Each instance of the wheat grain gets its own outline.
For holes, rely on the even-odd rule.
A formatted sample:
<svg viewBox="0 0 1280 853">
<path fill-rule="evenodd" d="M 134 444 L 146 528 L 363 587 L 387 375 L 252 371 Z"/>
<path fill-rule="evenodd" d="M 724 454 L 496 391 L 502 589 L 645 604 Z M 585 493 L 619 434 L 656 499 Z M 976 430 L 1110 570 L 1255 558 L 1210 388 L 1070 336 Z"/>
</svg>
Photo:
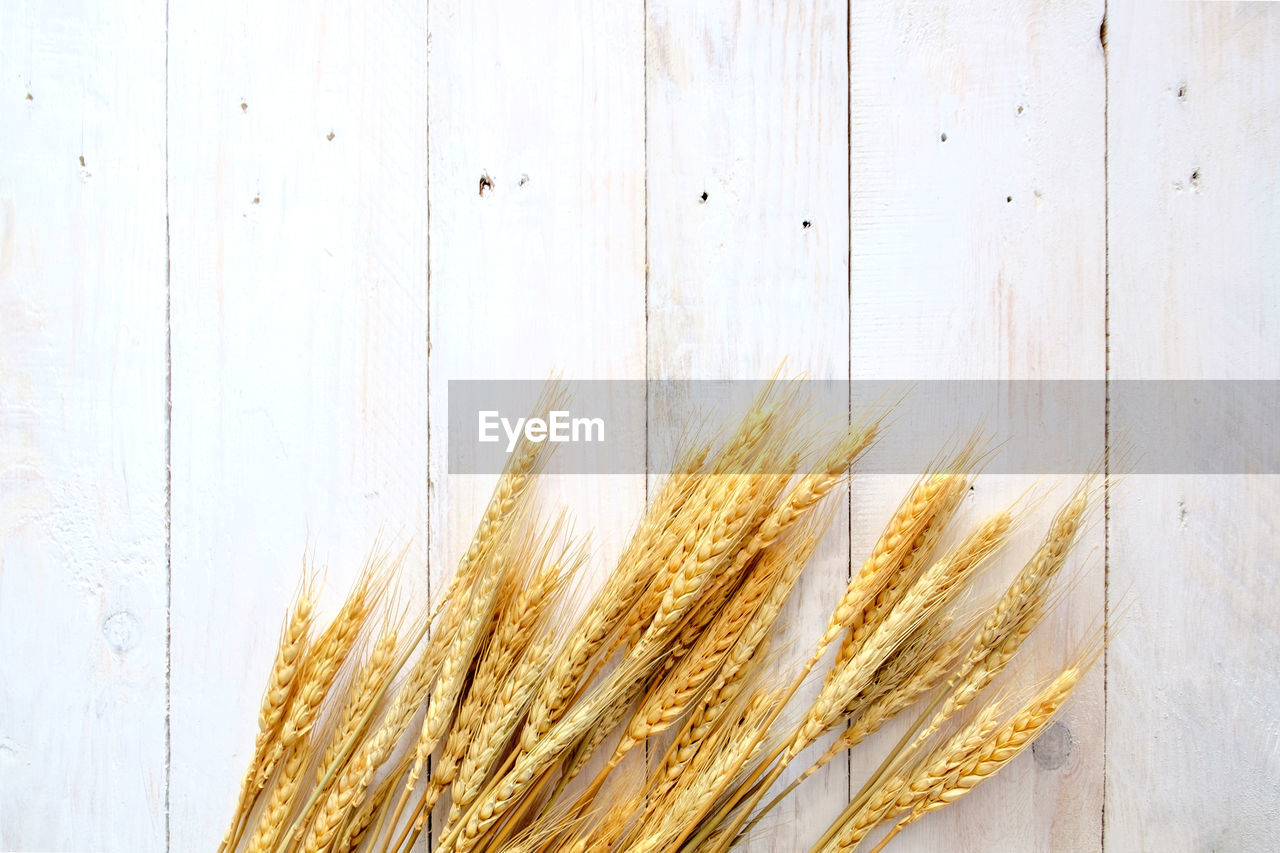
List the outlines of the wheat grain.
<svg viewBox="0 0 1280 853">
<path fill-rule="evenodd" d="M 835 510 L 811 517 L 806 528 L 797 529 L 793 535 L 768 547 L 760 557 L 762 561 L 776 561 L 780 568 L 777 579 L 727 655 L 715 680 L 695 709 L 667 753 L 653 784 L 654 790 L 659 794 L 670 788 L 685 769 L 721 716 L 741 692 L 750 663 L 764 659 L 763 645 L 777 618 L 818 542 L 821 532 L 829 526 Z"/>
<path fill-rule="evenodd" d="M 869 684 L 875 672 L 909 635 L 913 629 L 946 606 L 972 577 L 975 569 L 998 545 L 1008 528 L 1010 517 L 1004 512 L 987 521 L 948 554 L 928 569 L 870 634 L 848 662 L 834 671 L 834 677 L 828 679 L 812 705 L 805 720 L 798 728 L 784 759 L 790 760 L 843 717 L 843 712 Z"/>
<path fill-rule="evenodd" d="M 876 590 L 859 610 L 855 609 L 837 655 L 837 669 L 850 658 L 867 635 L 881 621 L 928 566 L 928 560 L 933 548 L 968 488 L 971 479 L 960 474 L 936 474 L 921 481 L 899 507 L 876 543 L 860 571 Z"/>
<path fill-rule="evenodd" d="M 273 787 L 256 829 L 247 846 L 248 853 L 271 853 L 288 820 L 303 774 L 307 752 L 304 743 L 287 751 L 279 776 Z"/>
<path fill-rule="evenodd" d="M 1083 670 L 1070 666 L 1010 720 L 981 739 L 977 744 L 967 742 L 950 756 L 944 768 L 932 767 L 933 775 L 918 777 L 900 796 L 895 805 L 895 813 L 909 812 L 895 826 L 890 838 L 904 827 L 931 812 L 957 801 L 993 775 L 1033 742 L 1055 717 L 1078 683 Z M 876 849 L 880 849 L 889 841 L 887 837 Z"/>
<path fill-rule="evenodd" d="M 767 618 L 771 625 L 781 601 L 771 596 L 782 581 L 795 579 L 790 571 L 804 564 L 826 524 L 821 527 L 805 529 L 797 541 L 784 548 L 769 548 L 777 539 L 776 535 L 760 547 L 765 550 L 732 599 L 709 628 L 697 641 L 691 654 L 684 658 L 651 692 L 630 722 L 607 767 L 614 766 L 631 747 L 667 729 L 683 712 L 715 674 L 766 602 L 776 602 L 778 607 L 770 607 Z"/>
<path fill-rule="evenodd" d="M 285 749 L 292 747 L 310 732 L 321 704 L 341 667 L 358 639 L 362 627 L 386 587 L 382 564 L 372 559 L 358 578 L 342 607 L 314 645 L 306 661 L 301 677 L 297 697 L 284 721 L 278 745 Z"/>
<path fill-rule="evenodd" d="M 972 647 L 951 680 L 954 687 L 930 723 L 917 737 L 917 742 L 924 740 L 983 691 L 1007 665 L 1035 626 L 1043 612 L 1049 584 L 1061 570 L 1073 545 L 1089 503 L 1089 489 L 1081 487 L 1056 515 L 1040 546 L 994 606 L 975 638 Z"/>
<path fill-rule="evenodd" d="M 388 834 L 393 831 L 416 786 L 427 760 L 446 733 L 454 715 L 474 658 L 486 637 L 486 631 L 491 625 L 501 590 L 517 554 L 524 553 L 528 545 L 527 539 L 509 537 L 495 543 L 495 552 L 481 557 L 474 588 L 467 602 L 465 613 L 452 638 L 437 675 L 435 685 L 428 698 L 426 713 L 413 748 L 413 760 L 394 811 L 387 825 Z"/>
<path fill-rule="evenodd" d="M 453 803 L 446 831 L 451 828 L 480 793 L 483 785 L 499 762 L 500 751 L 514 731 L 536 688 L 539 676 L 544 672 L 552 650 L 551 634 L 544 634 L 530 645 L 512 677 L 505 680 L 487 710 L 485 719 L 469 747 L 453 786 Z"/>
<path fill-rule="evenodd" d="M 521 751 L 527 753 L 566 712 L 573 698 L 579 694 L 588 678 L 588 670 L 593 659 L 612 635 L 623 639 L 630 629 L 623 616 L 637 612 L 635 603 L 648 587 L 675 544 L 668 525 L 697 489 L 701 480 L 696 474 L 702 467 L 706 454 L 705 449 L 697 449 L 686 457 L 679 470 L 667 480 L 604 586 L 596 595 L 550 666 L 533 702 L 520 738 Z M 611 646 L 605 656 L 615 649 Z"/>
<path fill-rule="evenodd" d="M 388 630 L 379 637 L 358 677 L 353 684 L 339 721 L 325 749 L 316 773 L 316 784 L 320 785 L 333 769 L 341 753 L 359 734 L 368 716 L 368 712 L 387 687 L 396 660 L 397 630 Z"/>
<path fill-rule="evenodd" d="M 230 826 L 221 846 L 222 850 L 234 849 L 239 839 L 239 834 L 259 793 L 273 772 L 282 751 L 273 751 L 291 701 L 294 697 L 309 641 L 314 615 L 314 605 L 308 576 L 304 573 L 304 579 L 282 632 L 259 712 L 259 728 L 253 756 L 243 781 L 240 798 Z"/>
<path fill-rule="evenodd" d="M 661 821 L 643 838 L 628 848 L 633 853 L 652 853 L 659 850 L 676 850 L 692 832 L 744 766 L 758 753 L 768 726 L 768 718 L 781 694 L 765 692 L 754 696 L 746 705 L 735 724 L 727 728 L 709 753 L 712 757 L 699 773 L 690 775 L 687 783 L 676 788 Z"/>
<path fill-rule="evenodd" d="M 993 703 L 923 761 L 913 772 L 888 780 L 876 794 L 838 834 L 835 844 L 837 850 L 847 850 L 857 845 L 867 833 L 886 818 L 911 808 L 932 789 L 944 785 L 965 761 L 981 747 L 998 726 L 1001 707 L 1000 703 Z"/>
</svg>

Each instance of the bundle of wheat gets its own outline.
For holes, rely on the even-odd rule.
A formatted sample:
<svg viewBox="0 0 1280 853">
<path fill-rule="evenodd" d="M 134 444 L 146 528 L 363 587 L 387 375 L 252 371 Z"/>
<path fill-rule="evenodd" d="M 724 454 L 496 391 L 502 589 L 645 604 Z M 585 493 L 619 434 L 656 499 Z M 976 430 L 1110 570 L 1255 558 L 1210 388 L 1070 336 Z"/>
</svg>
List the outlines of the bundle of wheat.
<svg viewBox="0 0 1280 853">
<path fill-rule="evenodd" d="M 1050 606 L 1053 586 L 1094 500 L 1088 479 L 1056 515 L 1038 549 L 995 602 L 974 604 L 973 582 L 1013 535 L 1015 510 L 998 512 L 943 549 L 981 460 L 972 442 L 919 478 L 837 601 L 811 655 L 790 671 L 767 651 L 785 605 L 838 506 L 851 469 L 883 424 L 865 419 L 820 446 L 801 432 L 791 393 L 772 386 L 718 447 L 692 450 L 659 490 L 611 574 L 573 618 L 564 593 L 588 556 L 559 523 L 540 524 L 533 502 L 545 445 L 525 441 L 515 452 L 435 612 L 411 618 L 386 595 L 399 560 L 372 559 L 332 621 L 317 634 L 314 583 L 306 578 L 285 624 L 260 711 L 257 741 L 221 853 L 407 852 L 434 815 L 434 851 L 601 851 L 717 853 L 745 843 L 757 821 L 821 767 L 912 707 L 921 707 L 906 733 L 813 849 L 851 850 L 883 824 L 882 847 L 906 825 L 959 798 L 1010 761 L 1047 727 L 1096 655 L 1096 641 L 1074 652 L 1071 664 L 1015 711 L 1017 686 L 983 699 Z M 785 769 L 800 760 L 803 771 L 786 787 L 776 785 Z M 822 447 L 807 467 L 799 447 Z M 823 752 L 813 748 L 830 732 L 838 733 Z M 799 690 L 812 677 L 817 692 Z"/>
</svg>

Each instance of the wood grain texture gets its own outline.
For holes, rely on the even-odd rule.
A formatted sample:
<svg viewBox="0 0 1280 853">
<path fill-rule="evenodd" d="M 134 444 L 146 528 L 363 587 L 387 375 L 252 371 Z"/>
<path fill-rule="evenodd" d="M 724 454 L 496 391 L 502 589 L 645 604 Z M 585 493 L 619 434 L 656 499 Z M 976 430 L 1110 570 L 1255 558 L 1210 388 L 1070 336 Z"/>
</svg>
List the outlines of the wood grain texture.
<svg viewBox="0 0 1280 853">
<path fill-rule="evenodd" d="M 1262 3 L 1114 3 L 1107 30 L 1111 76 L 1109 111 L 1111 368 L 1114 379 L 1273 379 L 1280 374 L 1280 171 L 1280 5 Z M 1106 850 L 1273 850 L 1276 802 L 1280 802 L 1280 679 L 1277 675 L 1280 531 L 1274 519 L 1280 488 L 1276 476 L 1164 476 L 1122 479 L 1111 496 L 1110 588 L 1114 623 L 1108 670 L 1108 716 Z"/>
<path fill-rule="evenodd" d="M 812 378 L 846 380 L 848 375 L 848 238 L 846 25 L 845 4 L 821 0 L 791 4 L 719 2 L 693 5 L 650 1 L 648 5 L 648 365 L 652 379 L 762 379 L 785 364 L 784 374 L 807 372 Z M 847 803 L 847 764 L 841 760 L 832 762 L 771 814 L 749 841 L 752 850 L 806 850 Z M 781 619 L 793 627 L 776 644 L 793 646 L 788 657 L 805 658 L 846 582 L 849 560 L 845 510 L 817 553 Z M 653 399 L 650 421 L 656 433 L 673 410 L 697 401 Z M 788 782 L 804 768 L 799 761 L 782 780 Z M 819 684 L 815 682 L 800 697 L 812 698 Z"/>
<path fill-rule="evenodd" d="M 1099 37 L 1102 4 L 913 3 L 853 4 L 850 25 L 851 175 L 852 211 L 851 362 L 853 379 L 1099 379 L 1104 376 L 1104 63 Z M 1063 718 L 1069 754 L 1048 769 L 1026 754 L 959 806 L 932 816 L 903 832 L 890 848 L 906 853 L 944 849 L 1089 851 L 1100 849 L 1103 752 L 1102 680 L 1100 671 L 1081 686 Z M 1045 677 L 1063 666 L 1067 650 L 1100 623 L 1103 605 L 1102 530 L 1098 524 L 1086 533 L 1067 571 L 1076 586 L 1019 665 L 1023 677 Z M 1045 495 L 988 581 L 1002 584 L 1033 550 L 1050 517 L 1076 482 L 1008 476 L 982 476 L 960 516 L 972 523 L 1032 487 Z M 906 477 L 863 478 L 853 497 L 853 553 L 866 553 L 911 481 Z M 898 738 L 892 728 L 854 755 L 852 773 L 855 790 Z M 1095 408 L 1077 413 L 1071 428 L 1101 435 L 1105 425 L 1102 393 Z M 979 425 L 955 424 L 958 439 Z"/>
<path fill-rule="evenodd" d="M 165 342 L 164 3 L 151 0 L 119 3 L 79 2 L 60 19 L 39 6 L 6 3 L 0 10 L 0 334 L 0 850 L 163 850 L 165 827 Z"/>
<path fill-rule="evenodd" d="M 430 12 L 431 398 L 430 468 L 432 580 L 441 585 L 465 550 L 494 485 L 494 478 L 449 474 L 447 402 L 449 380 L 482 379 L 543 380 L 558 372 L 566 379 L 644 379 L 644 174 L 643 15 L 641 3 L 576 3 L 551 7 L 490 2 L 435 2 Z M 637 474 L 545 477 L 538 492 L 547 516 L 567 507 L 575 534 L 590 537 L 591 558 L 572 603 L 582 602 L 613 566 L 645 503 L 645 479 Z"/>
<path fill-rule="evenodd" d="M 404 576 L 425 580 L 426 471 L 426 21 L 422 5 L 396 2 L 330 6 L 184 3 L 172 3 L 170 25 L 173 417 L 172 850 L 207 850 L 225 827 L 255 732 L 254 712 L 307 547 L 327 569 L 325 601 L 331 612 L 382 530 L 391 544 L 412 540 Z"/>
<path fill-rule="evenodd" d="M 1280 374 L 1280 4 L 1137 0 L 847 3 L 643 2 L 519 5 L 505 0 L 283 4 L 79 0 L 54 6 L 14 1 L 0 10 L 0 850 L 209 851 L 220 837 L 253 741 L 255 710 L 305 548 L 328 567 L 325 606 L 334 604 L 378 535 L 408 548 L 410 594 L 422 598 L 456 565 L 494 480 L 448 472 L 447 382 L 460 379 L 763 378 L 780 365 L 824 379 L 1274 378 Z M 1277 477 L 1163 475 L 1122 478 L 1110 494 L 1109 542 L 1096 516 L 1069 571 L 1076 584 L 1018 674 L 1038 677 L 1062 664 L 1064 648 L 1094 628 L 1108 589 L 1113 622 L 1107 660 L 1070 706 L 1053 755 L 1027 755 L 968 799 L 905 830 L 890 850 L 1270 851 L 1280 793 Z M 857 478 L 847 526 L 828 537 L 790 611 L 798 655 L 909 483 L 905 476 Z M 609 570 L 656 477 L 553 477 L 542 489 L 547 506 L 567 505 L 595 552 L 584 587 Z M 749 850 L 805 850 L 896 737 L 890 730 L 809 784 L 750 840 Z M 963 512 L 973 520 L 1033 485 L 1045 493 L 992 582 L 1025 558 L 1071 481 L 983 476 Z M 1102 404 L 1071 427 L 1104 430 Z M 651 424 L 676 401 L 652 400 Z"/>
</svg>

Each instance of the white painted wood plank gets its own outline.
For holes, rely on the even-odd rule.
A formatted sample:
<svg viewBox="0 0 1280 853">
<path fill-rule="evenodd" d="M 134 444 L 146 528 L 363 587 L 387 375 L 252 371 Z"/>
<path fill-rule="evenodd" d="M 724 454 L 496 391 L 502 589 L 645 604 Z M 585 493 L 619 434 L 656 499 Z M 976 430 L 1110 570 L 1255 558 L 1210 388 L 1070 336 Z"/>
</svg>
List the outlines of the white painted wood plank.
<svg viewBox="0 0 1280 853">
<path fill-rule="evenodd" d="M 363 4 L 172 3 L 170 12 L 173 406 L 172 850 L 211 849 L 223 832 L 253 740 L 257 704 L 307 545 L 328 565 L 327 602 L 336 603 L 381 530 L 396 542 L 413 537 L 405 575 L 426 578 L 426 25 L 424 4 L 391 1 Z"/>
<path fill-rule="evenodd" d="M 788 372 L 807 372 L 812 378 L 846 380 L 848 375 L 848 121 L 844 3 L 822 1 L 780 5 L 721 2 L 694 5 L 650 0 L 648 7 L 648 72 L 649 374 L 652 379 L 763 379 L 785 362 Z M 749 841 L 751 850 L 805 850 L 847 802 L 847 764 L 836 760 L 776 809 Z M 783 618 L 793 628 L 779 644 L 793 643 L 796 657 L 804 658 L 845 584 L 850 560 L 843 513 L 806 572 Z M 655 399 L 651 422 L 660 432 L 674 401 Z M 796 766 L 783 778 L 788 781 L 803 768 Z"/>
<path fill-rule="evenodd" d="M 643 10 L 639 2 L 602 4 L 582 2 L 553 6 L 451 1 L 430 4 L 431 391 L 431 570 L 434 585 L 442 584 L 469 543 L 496 477 L 450 474 L 448 451 L 448 381 L 471 379 L 544 380 L 557 371 L 566 379 L 644 379 L 644 179 Z M 568 507 L 577 533 L 591 536 L 592 555 L 584 587 L 594 587 L 614 566 L 619 550 L 643 511 L 645 493 L 643 472 L 610 476 L 548 477 L 540 488 L 544 508 Z"/>
<path fill-rule="evenodd" d="M 5 4 L 0 11 L 0 322 L 0 805 L 0 850 L 159 851 L 165 845 L 165 370 L 164 3 L 151 0 L 120 3 L 79 2 L 54 11 L 38 4 Z"/>
<path fill-rule="evenodd" d="M 1280 128 L 1280 6 L 1266 3 L 1112 3 L 1109 14 L 1109 108 L 1111 363 L 1113 379 L 1275 379 L 1280 373 Z M 1273 476 L 1135 476 L 1117 486 L 1111 502 L 1110 588 L 1113 609 L 1120 607 L 1109 654 L 1106 849 L 1263 851 L 1273 849 L 1280 789 L 1280 736 L 1275 709 L 1280 706 L 1280 634 L 1274 613 L 1280 604 L 1280 531 L 1273 516 L 1280 497 L 1280 479 Z"/>
<path fill-rule="evenodd" d="M 853 4 L 850 34 L 852 244 L 851 359 L 853 379 L 1098 379 L 1104 375 L 1104 65 L 1099 37 L 1102 3 L 1051 5 L 1027 2 Z M 1102 676 L 1096 671 L 1062 718 L 1074 747 L 1060 767 L 1045 767 L 1027 754 L 967 799 L 906 829 L 891 847 L 904 853 L 949 849 L 1086 851 L 1100 849 L 1103 764 Z M 1067 650 L 1101 620 L 1103 608 L 1102 531 L 1098 524 L 1085 535 L 1067 572 L 1079 579 L 1061 612 L 1040 627 L 1040 641 L 1024 652 L 1020 674 L 1025 681 L 1050 674 L 1065 663 Z M 1009 503 L 1031 485 L 1050 493 L 1028 520 L 990 581 L 1003 583 L 1033 549 L 1057 506 L 1075 483 L 1019 476 L 982 476 L 962 516 L 972 520 Z M 864 554 L 909 485 L 909 476 L 864 479 L 853 503 L 853 554 Z M 852 779 L 855 790 L 897 737 L 892 730 L 854 755 Z M 1075 427 L 1102 436 L 1104 417 L 1101 394 L 1096 410 L 1082 411 Z M 976 424 L 956 424 L 961 434 Z"/>
</svg>

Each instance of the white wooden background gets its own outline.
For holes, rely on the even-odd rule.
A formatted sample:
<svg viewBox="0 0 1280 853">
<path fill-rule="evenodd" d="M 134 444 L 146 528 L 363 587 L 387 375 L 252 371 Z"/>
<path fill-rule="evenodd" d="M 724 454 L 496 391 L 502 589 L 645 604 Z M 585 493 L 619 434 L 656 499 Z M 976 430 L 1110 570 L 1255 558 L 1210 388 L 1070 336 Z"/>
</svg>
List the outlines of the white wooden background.
<svg viewBox="0 0 1280 853">
<path fill-rule="evenodd" d="M 446 475 L 443 408 L 449 378 L 762 377 L 781 361 L 825 378 L 1277 378 L 1280 364 L 1280 4 L 1185 2 L 869 2 L 580 2 L 1 0 L 0 19 L 0 851 L 193 851 L 213 849 L 252 741 L 256 703 L 305 546 L 327 560 L 335 598 L 380 530 L 412 540 L 410 567 L 421 588 L 451 564 L 491 483 Z M 1065 718 L 1066 761 L 1024 758 L 971 799 L 904 832 L 894 850 L 1271 851 L 1280 797 L 1279 477 L 1133 477 L 1108 493 L 1109 524 L 1096 523 L 1081 550 L 1080 581 L 1037 654 L 1045 671 L 1106 606 L 1128 604 L 1104 660 Z M 905 481 L 864 480 L 850 503 L 850 534 L 832 536 L 792 617 L 823 615 L 850 562 L 867 547 Z M 871 759 L 859 757 L 814 780 L 753 848 L 807 850 Z M 602 566 L 645 501 L 645 477 L 566 481 L 552 488 L 598 533 Z M 1023 487 L 989 477 L 976 502 L 994 507 Z"/>
</svg>

